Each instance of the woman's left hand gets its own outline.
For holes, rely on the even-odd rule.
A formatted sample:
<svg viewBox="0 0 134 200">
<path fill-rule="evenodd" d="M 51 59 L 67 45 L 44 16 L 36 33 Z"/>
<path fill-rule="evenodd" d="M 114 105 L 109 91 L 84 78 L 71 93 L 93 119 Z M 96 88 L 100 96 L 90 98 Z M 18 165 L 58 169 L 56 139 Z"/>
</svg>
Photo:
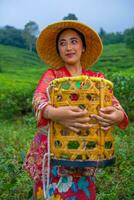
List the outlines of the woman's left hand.
<svg viewBox="0 0 134 200">
<path fill-rule="evenodd" d="M 113 106 L 109 106 L 107 107 L 101 108 L 99 112 L 99 115 L 92 114 L 91 117 L 92 118 L 96 118 L 94 119 L 98 120 L 99 124 L 103 125 L 102 126 L 103 131 L 104 130 L 108 130 L 110 128 L 114 125 L 119 123 L 123 120 L 124 114 L 122 110 L 120 110 Z"/>
</svg>

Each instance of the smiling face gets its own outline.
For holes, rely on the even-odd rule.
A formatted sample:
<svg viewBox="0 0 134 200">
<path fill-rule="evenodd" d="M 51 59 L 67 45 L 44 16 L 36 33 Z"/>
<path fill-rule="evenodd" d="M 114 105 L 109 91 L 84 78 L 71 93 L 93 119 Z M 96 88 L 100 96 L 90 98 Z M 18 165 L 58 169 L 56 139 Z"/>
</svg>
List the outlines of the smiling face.
<svg viewBox="0 0 134 200">
<path fill-rule="evenodd" d="M 66 66 L 66 64 L 69 65 L 80 65 L 80 60 L 82 53 L 86 49 L 84 49 L 82 41 L 78 33 L 73 30 L 69 29 L 68 29 L 64 31 L 63 31 L 60 36 L 58 40 L 58 47 L 59 53 L 61 57 L 65 63 Z"/>
</svg>

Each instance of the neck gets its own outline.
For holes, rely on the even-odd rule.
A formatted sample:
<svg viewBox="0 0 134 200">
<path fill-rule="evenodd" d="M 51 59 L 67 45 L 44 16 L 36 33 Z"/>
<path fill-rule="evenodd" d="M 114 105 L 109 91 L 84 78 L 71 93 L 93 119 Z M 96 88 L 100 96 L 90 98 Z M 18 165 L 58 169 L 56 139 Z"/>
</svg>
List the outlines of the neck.
<svg viewBox="0 0 134 200">
<path fill-rule="evenodd" d="M 73 76 L 78 76 L 82 74 L 82 66 L 80 65 L 68 65 L 66 64 L 65 66 L 71 74 Z"/>
</svg>

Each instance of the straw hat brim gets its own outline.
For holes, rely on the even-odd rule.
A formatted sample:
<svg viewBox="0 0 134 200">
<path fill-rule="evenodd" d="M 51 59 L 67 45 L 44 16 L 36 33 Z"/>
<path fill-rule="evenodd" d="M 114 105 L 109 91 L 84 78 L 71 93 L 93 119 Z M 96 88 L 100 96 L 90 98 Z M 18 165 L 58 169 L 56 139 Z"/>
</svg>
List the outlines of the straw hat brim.
<svg viewBox="0 0 134 200">
<path fill-rule="evenodd" d="M 82 53 L 81 60 L 81 64 L 83 68 L 86 68 L 91 66 L 97 61 L 101 54 L 103 48 L 101 40 L 97 32 L 90 27 L 78 21 L 72 20 L 64 20 L 62 21 L 61 21 L 51 24 L 44 29 L 40 34 L 36 42 L 36 46 L 37 52 L 41 59 L 52 68 L 56 68 L 60 67 L 64 65 L 64 61 L 61 58 L 57 52 L 56 45 L 56 40 L 58 33 L 62 30 L 66 28 L 72 28 L 76 29 L 82 33 L 84 34 L 86 45 L 86 51 Z"/>
</svg>

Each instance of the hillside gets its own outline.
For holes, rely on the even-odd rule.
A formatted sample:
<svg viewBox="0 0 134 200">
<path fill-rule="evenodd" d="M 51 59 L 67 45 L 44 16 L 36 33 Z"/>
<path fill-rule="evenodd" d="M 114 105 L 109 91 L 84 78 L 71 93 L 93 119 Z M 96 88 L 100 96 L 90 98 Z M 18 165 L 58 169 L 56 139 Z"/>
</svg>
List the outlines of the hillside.
<svg viewBox="0 0 134 200">
<path fill-rule="evenodd" d="M 8 88 L 12 86 L 12 88 L 16 88 L 16 84 L 17 84 L 17 88 L 21 87 L 21 88 L 31 84 L 32 82 L 32 87 L 35 87 L 39 79 L 43 73 L 47 68 L 47 64 L 46 66 L 39 58 L 36 53 L 32 52 L 27 51 L 29 50 L 8 46 L 0 45 L 0 84 L 3 85 L 2 89 L 4 89 Z M 112 72 L 125 75 L 126 76 L 134 72 L 134 55 L 130 50 L 126 48 L 124 44 L 117 44 L 115 45 L 110 45 L 104 46 L 103 54 L 102 55 L 100 59 L 95 65 L 92 69 L 93 70 L 102 72 L 106 74 L 109 79 L 110 75 L 108 74 Z"/>
<path fill-rule="evenodd" d="M 99 61 L 95 66 L 97 66 L 97 69 L 96 67 L 94 68 L 103 72 L 112 72 L 124 75 L 128 75 L 133 72 L 134 72 L 134 52 L 132 55 L 132 51 L 131 51 L 127 48 L 126 48 L 125 44 L 116 44 L 112 45 L 108 45 L 104 46 L 104 47 L 103 53 Z"/>
<path fill-rule="evenodd" d="M 24 76 L 29 78 L 29 75 L 35 78 L 35 79 L 38 78 L 38 72 L 40 77 L 41 73 L 47 68 L 46 64 L 45 66 L 38 57 L 36 53 L 30 52 L 28 50 L 9 46 L 0 45 L 0 72 L 1 70 L 3 75 L 7 74 L 7 73 L 11 75 L 20 75 L 20 73 L 22 77 L 22 72 L 24 72 Z M 104 72 L 110 71 L 115 72 L 120 71 L 124 73 L 126 73 L 133 72 L 134 68 L 134 55 L 130 50 L 125 47 L 125 44 L 113 44 L 115 45 L 110 45 L 104 46 L 103 54 L 99 60 L 92 69 L 92 70 L 96 70 Z"/>
<path fill-rule="evenodd" d="M 21 77 L 21 79 L 26 79 L 30 80 L 31 78 L 33 81 L 33 77 L 38 79 L 46 67 L 41 61 L 38 57 L 36 53 L 28 51 L 29 50 L 8 46 L 0 45 L 0 74 L 3 78 L 3 76 L 7 78 L 10 76 L 10 78 L 13 77 L 11 78 L 17 79 Z"/>
<path fill-rule="evenodd" d="M 19 87 L 23 86 L 29 84 L 31 85 L 31 83 L 35 85 L 36 85 L 37 82 L 42 73 L 45 71 L 46 67 L 46 65 L 44 65 L 38 57 L 36 53 L 32 52 L 27 51 L 29 50 L 8 46 L 0 45 L 0 84 L 2 85 L 2 89 L 8 88 L 12 86 L 12 88 L 16 88 L 16 83 L 18 88 Z"/>
</svg>

